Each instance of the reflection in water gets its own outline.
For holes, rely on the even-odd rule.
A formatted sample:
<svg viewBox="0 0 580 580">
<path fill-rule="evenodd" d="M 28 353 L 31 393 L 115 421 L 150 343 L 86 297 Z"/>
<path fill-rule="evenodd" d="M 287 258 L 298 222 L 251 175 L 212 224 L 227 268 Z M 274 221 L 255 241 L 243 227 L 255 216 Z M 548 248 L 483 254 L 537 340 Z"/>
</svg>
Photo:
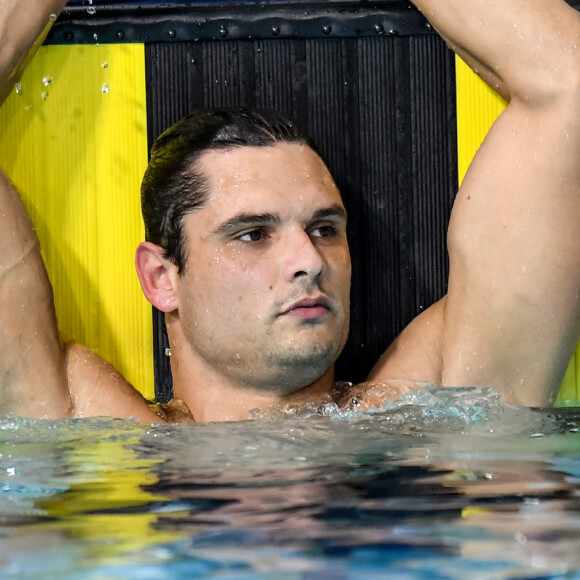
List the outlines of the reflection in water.
<svg viewBox="0 0 580 580">
<path fill-rule="evenodd" d="M 457 400 L 425 407 L 416 401 L 377 413 L 334 417 L 281 418 L 245 423 L 145 427 L 117 420 L 38 422 L 14 419 L 0 420 L 0 576 L 4 579 L 68 579 L 297 578 L 580 578 L 579 531 L 580 463 L 577 431 L 580 415 L 575 409 L 549 413 L 503 407 L 479 393 L 481 414 L 457 420 Z"/>
</svg>

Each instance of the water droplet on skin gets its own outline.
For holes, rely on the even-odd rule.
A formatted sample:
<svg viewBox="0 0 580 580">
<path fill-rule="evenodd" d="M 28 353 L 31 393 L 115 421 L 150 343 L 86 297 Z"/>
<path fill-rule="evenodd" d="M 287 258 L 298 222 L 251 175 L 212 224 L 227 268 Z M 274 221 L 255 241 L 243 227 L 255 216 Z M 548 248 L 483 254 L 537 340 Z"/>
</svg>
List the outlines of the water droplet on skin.
<svg viewBox="0 0 580 580">
<path fill-rule="evenodd" d="M 44 91 L 41 94 L 41 99 L 44 101 L 48 99 L 48 92 Z"/>
<path fill-rule="evenodd" d="M 104 61 L 106 62 L 103 62 L 101 66 L 102 66 L 103 69 L 108 69 L 109 65 L 108 66 L 108 62 Z"/>
<path fill-rule="evenodd" d="M 22 95 L 23 93 L 22 84 L 19 82 L 18 81 L 15 85 L 15 91 L 17 95 Z"/>
<path fill-rule="evenodd" d="M 50 86 L 53 82 L 53 77 L 49 75 L 42 77 L 42 84 L 45 86 Z"/>
<path fill-rule="evenodd" d="M 110 87 L 107 83 L 103 83 L 101 86 L 101 92 L 105 94 L 108 94 L 110 91 Z"/>
<path fill-rule="evenodd" d="M 33 106 L 32 105 L 28 105 L 26 106 L 25 107 L 25 111 L 29 111 L 32 110 Z"/>
<path fill-rule="evenodd" d="M 57 18 L 57 15 L 53 13 L 53 14 L 50 15 L 49 19 L 51 22 L 55 22 Z"/>
</svg>

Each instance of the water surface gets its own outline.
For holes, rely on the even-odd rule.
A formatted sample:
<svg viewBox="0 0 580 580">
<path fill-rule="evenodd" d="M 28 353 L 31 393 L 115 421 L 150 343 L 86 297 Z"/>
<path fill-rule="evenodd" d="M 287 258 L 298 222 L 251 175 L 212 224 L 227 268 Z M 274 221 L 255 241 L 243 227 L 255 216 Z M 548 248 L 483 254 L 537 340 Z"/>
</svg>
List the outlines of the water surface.
<svg viewBox="0 0 580 580">
<path fill-rule="evenodd" d="M 0 419 L 0 577 L 4 579 L 145 580 L 193 578 L 248 579 L 295 579 L 580 578 L 580 495 L 579 410 L 536 411 L 501 406 L 493 394 L 484 390 L 425 390 L 379 412 L 338 414 L 330 408 L 313 409 L 294 417 L 272 412 L 255 421 L 230 424 L 142 426 L 126 421 L 103 419 L 38 422 L 17 418 Z"/>
</svg>

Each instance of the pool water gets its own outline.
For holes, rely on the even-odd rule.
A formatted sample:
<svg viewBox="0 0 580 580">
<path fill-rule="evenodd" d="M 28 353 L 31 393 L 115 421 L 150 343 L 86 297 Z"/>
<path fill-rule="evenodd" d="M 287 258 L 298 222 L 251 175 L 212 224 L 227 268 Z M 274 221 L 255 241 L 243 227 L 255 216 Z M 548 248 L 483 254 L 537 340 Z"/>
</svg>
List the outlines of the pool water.
<svg viewBox="0 0 580 580">
<path fill-rule="evenodd" d="M 285 414 L 272 412 L 257 420 L 232 424 L 142 426 L 129 421 L 104 419 L 40 422 L 11 417 L 0 419 L 0 579 L 169 580 L 191 578 L 246 579 L 429 579 L 580 578 L 580 409 L 543 411 L 501 406 L 492 392 L 479 389 L 446 390 L 427 389 L 377 412 L 341 414 L 327 408 Z"/>
</svg>

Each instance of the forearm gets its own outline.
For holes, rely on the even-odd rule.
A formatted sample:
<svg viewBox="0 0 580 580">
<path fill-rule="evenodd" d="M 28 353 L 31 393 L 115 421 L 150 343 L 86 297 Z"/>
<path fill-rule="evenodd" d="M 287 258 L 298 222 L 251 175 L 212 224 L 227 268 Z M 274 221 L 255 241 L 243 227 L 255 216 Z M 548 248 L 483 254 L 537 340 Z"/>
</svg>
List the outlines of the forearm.
<svg viewBox="0 0 580 580">
<path fill-rule="evenodd" d="M 529 102 L 543 102 L 548 98 L 561 95 L 570 83 L 576 82 L 578 74 L 575 68 L 577 47 L 580 43 L 578 35 L 578 13 L 561 0 L 498 0 L 494 2 L 487 0 L 413 0 L 414 4 L 420 9 L 450 46 L 489 84 L 508 100 L 516 98 Z"/>
<path fill-rule="evenodd" d="M 18 78 L 28 59 L 43 42 L 53 22 L 66 4 L 67 0 L 0 0 L 0 103 L 2 103 Z"/>
</svg>

